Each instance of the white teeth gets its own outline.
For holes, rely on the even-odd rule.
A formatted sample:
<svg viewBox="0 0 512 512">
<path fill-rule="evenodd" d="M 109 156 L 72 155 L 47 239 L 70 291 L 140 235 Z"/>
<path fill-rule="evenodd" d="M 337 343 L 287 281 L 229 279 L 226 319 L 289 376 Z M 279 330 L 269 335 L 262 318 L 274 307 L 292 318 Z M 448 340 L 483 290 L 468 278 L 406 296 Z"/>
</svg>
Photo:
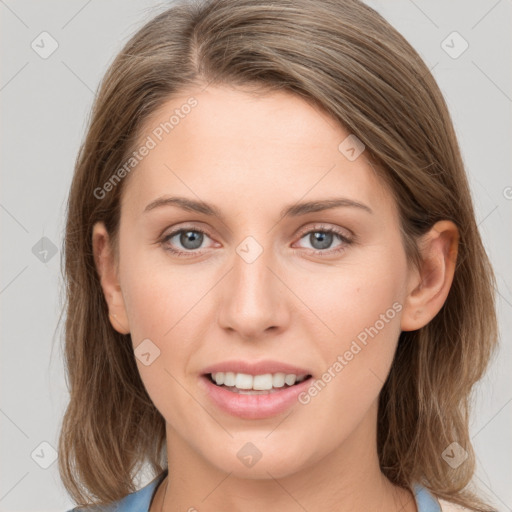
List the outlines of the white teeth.
<svg viewBox="0 0 512 512">
<path fill-rule="evenodd" d="M 296 375 L 290 374 L 285 376 L 285 383 L 290 386 L 294 384 L 295 384 L 296 379 L 297 379 Z"/>
<path fill-rule="evenodd" d="M 243 390 L 269 391 L 273 388 L 282 388 L 285 384 L 291 386 L 304 380 L 307 375 L 284 374 L 286 373 L 265 374 L 253 376 L 248 374 L 229 372 L 217 372 L 211 374 L 213 380 L 219 385 L 223 385 L 227 387 L 234 387 Z"/>
<path fill-rule="evenodd" d="M 254 390 L 269 390 L 271 389 L 273 385 L 273 381 L 272 374 L 263 374 L 265 375 L 260 375 L 254 376 L 253 381 L 253 386 L 252 386 Z"/>
<path fill-rule="evenodd" d="M 235 386 L 239 389 L 252 389 L 253 385 L 253 376 L 246 374 L 245 374 L 240 373 L 236 374 Z"/>
<path fill-rule="evenodd" d="M 227 372 L 225 373 L 224 374 L 224 385 L 227 386 L 235 386 L 236 375 L 232 372 Z M 222 372 L 218 372 L 217 375 L 220 373 L 222 374 Z"/>
<path fill-rule="evenodd" d="M 273 375 L 272 379 L 272 383 L 273 387 L 278 388 L 282 388 L 285 384 L 285 379 L 286 375 L 283 373 L 277 373 Z"/>
</svg>

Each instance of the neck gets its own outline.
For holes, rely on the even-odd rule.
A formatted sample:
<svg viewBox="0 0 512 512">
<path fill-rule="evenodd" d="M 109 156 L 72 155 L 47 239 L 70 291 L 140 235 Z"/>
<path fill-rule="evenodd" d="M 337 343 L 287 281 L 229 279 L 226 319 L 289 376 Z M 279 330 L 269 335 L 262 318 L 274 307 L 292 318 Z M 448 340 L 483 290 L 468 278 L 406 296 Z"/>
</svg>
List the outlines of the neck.
<svg viewBox="0 0 512 512">
<path fill-rule="evenodd" d="M 395 486 L 382 474 L 379 466 L 376 443 L 376 418 L 371 413 L 338 448 L 287 475 L 276 478 L 270 466 L 265 472 L 266 477 L 252 478 L 236 473 L 236 468 L 232 471 L 223 471 L 196 451 L 167 424 L 167 453 L 170 464 L 169 474 L 158 490 L 151 508 L 151 512 L 161 511 L 166 512 L 188 511 L 213 512 L 220 510 L 227 512 L 278 512 L 290 512 L 302 509 L 310 512 L 324 510 L 339 510 L 345 512 L 360 512 L 370 510 L 378 510 L 384 512 L 417 512 L 413 493 Z"/>
</svg>

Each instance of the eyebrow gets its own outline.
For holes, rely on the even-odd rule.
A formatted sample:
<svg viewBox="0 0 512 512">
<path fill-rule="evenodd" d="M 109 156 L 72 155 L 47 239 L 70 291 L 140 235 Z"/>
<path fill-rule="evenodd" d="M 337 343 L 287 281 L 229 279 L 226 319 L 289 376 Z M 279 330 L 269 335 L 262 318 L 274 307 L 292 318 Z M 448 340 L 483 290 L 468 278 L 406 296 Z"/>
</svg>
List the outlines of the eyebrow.
<svg viewBox="0 0 512 512">
<path fill-rule="evenodd" d="M 289 217 L 296 217 L 312 213 L 340 207 L 350 207 L 357 208 L 372 214 L 374 213 L 370 207 L 362 203 L 346 198 L 331 198 L 333 199 L 318 200 L 299 203 L 288 206 L 282 209 L 280 213 L 280 218 Z M 185 210 L 204 214 L 209 216 L 216 217 L 223 219 L 223 215 L 217 207 L 202 201 L 198 201 L 183 197 L 173 197 L 165 196 L 156 199 L 147 205 L 144 210 L 145 213 L 164 206 L 175 206 Z"/>
</svg>

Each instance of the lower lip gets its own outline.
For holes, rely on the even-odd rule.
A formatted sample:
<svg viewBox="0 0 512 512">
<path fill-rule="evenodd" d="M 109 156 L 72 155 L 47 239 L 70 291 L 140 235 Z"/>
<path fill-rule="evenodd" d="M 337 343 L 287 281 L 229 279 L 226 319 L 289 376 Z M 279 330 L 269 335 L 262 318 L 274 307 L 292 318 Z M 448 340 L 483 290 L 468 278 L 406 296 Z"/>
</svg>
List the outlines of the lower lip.
<svg viewBox="0 0 512 512">
<path fill-rule="evenodd" d="M 208 376 L 202 375 L 200 380 L 212 402 L 225 412 L 244 419 L 261 419 L 271 417 L 279 414 L 285 411 L 294 404 L 298 402 L 298 395 L 307 389 L 311 383 L 312 379 L 311 377 L 298 384 L 267 394 L 250 395 L 232 392 L 222 387 L 215 385 Z"/>
</svg>

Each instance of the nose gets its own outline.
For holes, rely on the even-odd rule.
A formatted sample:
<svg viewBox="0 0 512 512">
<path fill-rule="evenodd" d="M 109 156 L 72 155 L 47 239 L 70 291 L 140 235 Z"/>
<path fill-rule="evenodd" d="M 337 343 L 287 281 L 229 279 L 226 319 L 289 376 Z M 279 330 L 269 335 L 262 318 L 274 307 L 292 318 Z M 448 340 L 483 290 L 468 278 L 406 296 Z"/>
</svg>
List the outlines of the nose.
<svg viewBox="0 0 512 512">
<path fill-rule="evenodd" d="M 290 318 L 289 302 L 292 294 L 286 289 L 286 280 L 279 269 L 270 251 L 264 250 L 253 262 L 241 252 L 234 255 L 232 269 L 223 280 L 223 284 L 219 292 L 219 301 L 218 322 L 222 328 L 236 333 L 241 339 L 254 341 L 267 337 L 271 334 L 275 335 L 287 328 Z"/>
</svg>

